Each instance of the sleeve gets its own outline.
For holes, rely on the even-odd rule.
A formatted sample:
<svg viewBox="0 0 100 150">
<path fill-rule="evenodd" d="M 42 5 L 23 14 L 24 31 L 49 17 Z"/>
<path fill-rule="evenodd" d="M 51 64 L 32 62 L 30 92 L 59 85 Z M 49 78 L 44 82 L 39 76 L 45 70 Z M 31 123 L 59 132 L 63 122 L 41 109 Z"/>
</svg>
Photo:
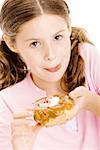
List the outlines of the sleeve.
<svg viewBox="0 0 100 150">
<path fill-rule="evenodd" d="M 91 52 L 91 62 L 90 60 L 91 64 L 90 71 L 91 75 L 90 73 L 91 77 L 91 78 L 95 87 L 97 93 L 100 95 L 100 52 L 98 48 L 97 50 L 95 46 L 93 46 Z"/>
<path fill-rule="evenodd" d="M 11 142 L 11 127 L 12 113 L 11 111 L 1 96 L 0 99 L 0 150 L 13 150 Z"/>
<path fill-rule="evenodd" d="M 94 45 L 86 43 L 86 44 L 81 45 L 80 48 L 80 52 L 82 57 L 83 57 L 85 64 L 85 73 L 86 79 L 88 83 L 88 85 L 90 89 L 90 90 L 94 91 L 98 94 L 100 95 L 100 53 L 99 49 L 97 49 Z"/>
<path fill-rule="evenodd" d="M 100 95 L 100 55 L 99 53 L 95 59 L 96 59 L 96 67 L 94 69 L 95 73 L 94 78 L 96 85 L 98 94 Z"/>
<path fill-rule="evenodd" d="M 85 75 L 88 86 L 90 90 L 98 94 L 99 96 L 100 94 L 100 53 L 99 49 L 97 49 L 94 45 L 86 43 L 87 44 L 84 44 L 80 45 L 79 50 L 80 50 L 80 54 L 82 57 L 84 61 L 85 65 Z M 100 139 L 100 117 L 94 116 L 94 119 L 92 120 L 95 120 L 96 131 L 98 135 L 98 139 Z M 100 146 L 100 141 L 99 143 L 99 148 Z"/>
</svg>

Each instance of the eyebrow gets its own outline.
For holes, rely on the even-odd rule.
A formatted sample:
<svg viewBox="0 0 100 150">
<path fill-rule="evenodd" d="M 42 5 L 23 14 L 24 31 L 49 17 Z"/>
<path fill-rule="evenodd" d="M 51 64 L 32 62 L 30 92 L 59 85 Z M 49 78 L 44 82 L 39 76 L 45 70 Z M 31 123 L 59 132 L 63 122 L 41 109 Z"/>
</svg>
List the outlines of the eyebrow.
<svg viewBox="0 0 100 150">
<path fill-rule="evenodd" d="M 38 40 L 40 39 L 35 38 L 31 38 L 29 39 L 24 40 L 27 42 L 27 41 Z M 63 32 L 67 29 L 63 29 L 59 31 L 54 34 L 55 35 L 60 34 L 58 33 Z"/>
</svg>

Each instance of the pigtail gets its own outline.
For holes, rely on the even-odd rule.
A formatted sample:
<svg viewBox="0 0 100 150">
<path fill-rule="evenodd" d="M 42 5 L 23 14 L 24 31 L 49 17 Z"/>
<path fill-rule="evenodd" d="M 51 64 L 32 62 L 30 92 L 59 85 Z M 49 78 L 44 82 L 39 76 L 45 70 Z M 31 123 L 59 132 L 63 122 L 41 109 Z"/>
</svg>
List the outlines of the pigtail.
<svg viewBox="0 0 100 150">
<path fill-rule="evenodd" d="M 89 39 L 88 38 L 85 30 L 81 28 L 73 27 L 72 28 L 72 32 L 70 37 L 71 41 L 71 55 L 69 64 L 66 72 L 64 76 L 64 79 L 66 83 L 68 88 L 68 92 L 72 91 L 73 90 L 77 87 L 80 86 L 84 86 L 85 82 L 84 69 L 84 61 L 81 56 L 80 56 L 78 47 L 79 43 L 81 43 L 85 42 L 93 44 L 89 41 Z"/>
<path fill-rule="evenodd" d="M 6 44 L 5 41 L 1 41 L 0 48 L 0 90 L 1 90 L 20 81 L 23 80 L 26 75 L 27 72 L 27 68 L 25 64 L 21 59 L 18 54 L 11 51 Z"/>
</svg>

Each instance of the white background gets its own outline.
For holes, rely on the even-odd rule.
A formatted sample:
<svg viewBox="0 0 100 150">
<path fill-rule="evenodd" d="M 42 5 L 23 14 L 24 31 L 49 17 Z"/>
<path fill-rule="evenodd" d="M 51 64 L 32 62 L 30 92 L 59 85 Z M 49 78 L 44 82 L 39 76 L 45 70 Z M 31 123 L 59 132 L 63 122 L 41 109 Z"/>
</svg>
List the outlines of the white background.
<svg viewBox="0 0 100 150">
<path fill-rule="evenodd" d="M 73 27 L 74 26 L 78 26 L 83 27 L 88 31 L 89 35 L 89 36 L 92 41 L 97 47 L 99 51 L 100 47 L 100 37 L 99 39 L 100 33 L 100 14 L 99 16 L 100 12 L 100 1 L 98 0 L 66 0 L 67 4 L 68 3 L 71 13 L 71 18 Z M 4 0 L 0 0 L 0 4 L 1 6 Z M 2 35 L 0 30 L 0 36 Z"/>
<path fill-rule="evenodd" d="M 66 0 L 66 2 L 67 2 L 69 6 L 71 11 L 71 15 L 72 25 L 74 26 L 78 26 L 83 27 L 87 30 L 89 34 L 90 40 L 92 40 L 92 41 L 97 47 L 99 51 L 100 47 L 100 0 Z"/>
</svg>

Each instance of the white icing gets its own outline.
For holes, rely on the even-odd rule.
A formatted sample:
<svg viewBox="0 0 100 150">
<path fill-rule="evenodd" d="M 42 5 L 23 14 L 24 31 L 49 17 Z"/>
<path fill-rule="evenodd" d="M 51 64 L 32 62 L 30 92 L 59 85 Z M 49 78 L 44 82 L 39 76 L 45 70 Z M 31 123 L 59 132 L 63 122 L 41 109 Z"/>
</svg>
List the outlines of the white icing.
<svg viewBox="0 0 100 150">
<path fill-rule="evenodd" d="M 44 109 L 44 108 L 56 106 L 59 102 L 59 97 L 55 96 L 55 97 L 48 98 L 47 101 L 48 101 L 47 103 L 45 99 L 43 102 L 39 103 L 39 105 L 40 109 Z"/>
<path fill-rule="evenodd" d="M 49 101 L 48 105 L 49 103 L 49 107 L 51 107 L 56 106 L 59 102 L 59 97 L 55 96 L 56 97 L 49 98 L 48 103 Z"/>
</svg>

